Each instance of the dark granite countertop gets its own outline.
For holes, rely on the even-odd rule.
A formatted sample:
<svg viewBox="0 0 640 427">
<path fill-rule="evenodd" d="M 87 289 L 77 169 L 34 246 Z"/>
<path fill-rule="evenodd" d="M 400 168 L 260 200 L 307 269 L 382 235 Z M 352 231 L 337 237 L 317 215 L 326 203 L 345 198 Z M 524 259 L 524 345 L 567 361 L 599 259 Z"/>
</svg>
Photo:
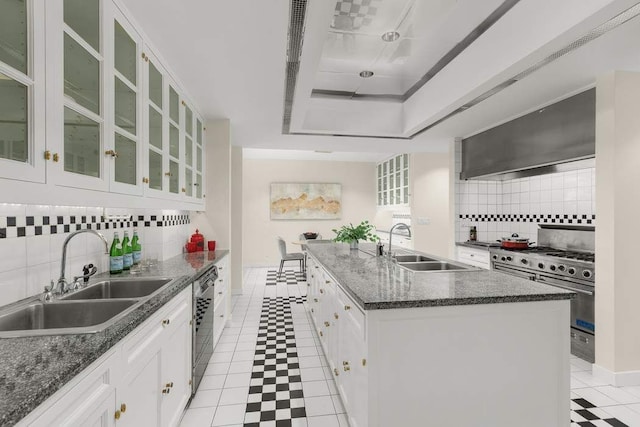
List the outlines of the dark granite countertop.
<svg viewBox="0 0 640 427">
<path fill-rule="evenodd" d="M 309 255 L 319 262 L 364 310 L 480 304 L 504 303 L 569 299 L 575 297 L 575 293 L 502 273 L 478 269 L 467 271 L 412 272 L 389 261 L 385 258 L 371 255 L 375 252 L 375 245 L 361 243 L 359 251 L 351 251 L 348 244 L 337 243 L 321 245 L 309 245 L 308 250 Z"/>
<path fill-rule="evenodd" d="M 493 248 L 500 248 L 501 244 L 498 242 L 484 242 L 478 241 L 474 242 L 466 241 L 464 242 L 456 242 L 456 246 L 462 246 L 481 250 L 485 250 L 488 251 L 490 247 Z"/>
<path fill-rule="evenodd" d="M 0 339 L 0 426 L 13 425 L 23 418 L 116 344 L 124 337 L 185 288 L 207 267 L 221 259 L 230 252 L 226 250 L 218 250 L 214 252 L 199 252 L 179 255 L 137 273 L 135 277 L 169 277 L 177 279 L 172 284 L 110 327 L 98 333 L 59 335 Z M 109 277 L 109 274 L 100 274 L 97 278 Z M 131 273 L 124 273 L 116 277 L 125 277 Z"/>
</svg>

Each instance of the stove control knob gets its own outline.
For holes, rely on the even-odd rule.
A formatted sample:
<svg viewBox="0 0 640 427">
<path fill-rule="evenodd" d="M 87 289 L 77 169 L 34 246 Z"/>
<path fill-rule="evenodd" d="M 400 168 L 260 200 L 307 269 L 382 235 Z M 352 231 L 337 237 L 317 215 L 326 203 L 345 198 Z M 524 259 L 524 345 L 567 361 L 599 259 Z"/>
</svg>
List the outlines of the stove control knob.
<svg viewBox="0 0 640 427">
<path fill-rule="evenodd" d="M 569 267 L 567 271 L 570 275 L 574 275 L 576 272 L 575 268 L 571 267 L 570 268 Z"/>
<path fill-rule="evenodd" d="M 538 263 L 538 268 L 540 269 L 544 269 L 544 264 L 541 262 Z"/>
<path fill-rule="evenodd" d="M 506 260 L 507 258 L 507 261 L 512 261 L 512 257 L 511 256 L 507 256 Z"/>
<path fill-rule="evenodd" d="M 561 264 L 562 265 L 560 265 L 557 267 L 559 271 L 564 272 L 566 270 L 566 266 L 565 266 Z"/>
<path fill-rule="evenodd" d="M 504 261 L 502 262 L 506 261 L 506 257 L 504 256 L 503 256 L 501 257 L 501 261 Z"/>
<path fill-rule="evenodd" d="M 549 268 L 551 271 L 555 271 L 556 270 L 556 266 L 554 265 L 550 265 Z"/>
<path fill-rule="evenodd" d="M 497 255 L 493 255 L 492 258 L 492 259 L 497 260 L 498 258 L 498 256 Z"/>
<path fill-rule="evenodd" d="M 584 269 L 582 273 L 583 277 L 587 278 L 591 278 L 592 276 L 592 272 L 589 270 Z"/>
<path fill-rule="evenodd" d="M 521 258 L 521 263 L 525 265 L 529 264 L 528 263 L 528 260 L 523 258 L 522 260 Z"/>
</svg>

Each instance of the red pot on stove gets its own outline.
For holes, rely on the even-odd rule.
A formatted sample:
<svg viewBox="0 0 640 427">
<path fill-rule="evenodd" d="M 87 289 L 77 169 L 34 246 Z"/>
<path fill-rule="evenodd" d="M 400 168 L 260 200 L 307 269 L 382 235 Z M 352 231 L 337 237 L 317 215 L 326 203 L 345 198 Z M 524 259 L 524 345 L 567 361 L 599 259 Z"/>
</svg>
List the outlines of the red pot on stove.
<svg viewBox="0 0 640 427">
<path fill-rule="evenodd" d="M 526 238 L 520 238 L 517 233 L 513 233 L 511 237 L 504 237 L 500 240 L 497 241 L 501 243 L 501 248 L 508 249 L 527 249 L 535 242 L 529 242 L 530 239 Z"/>
</svg>

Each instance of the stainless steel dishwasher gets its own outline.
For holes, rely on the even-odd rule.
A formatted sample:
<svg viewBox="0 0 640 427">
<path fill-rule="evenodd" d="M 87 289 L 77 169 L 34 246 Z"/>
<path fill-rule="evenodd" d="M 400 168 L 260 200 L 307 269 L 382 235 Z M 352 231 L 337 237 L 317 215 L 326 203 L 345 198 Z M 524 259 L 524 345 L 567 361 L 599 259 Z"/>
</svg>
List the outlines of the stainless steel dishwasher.
<svg viewBox="0 0 640 427">
<path fill-rule="evenodd" d="M 192 356 L 193 360 L 192 369 L 192 395 L 195 393 L 201 381 L 210 359 L 213 353 L 214 291 L 214 283 L 218 276 L 217 266 L 213 265 L 194 281 L 193 288 L 193 347 Z"/>
</svg>

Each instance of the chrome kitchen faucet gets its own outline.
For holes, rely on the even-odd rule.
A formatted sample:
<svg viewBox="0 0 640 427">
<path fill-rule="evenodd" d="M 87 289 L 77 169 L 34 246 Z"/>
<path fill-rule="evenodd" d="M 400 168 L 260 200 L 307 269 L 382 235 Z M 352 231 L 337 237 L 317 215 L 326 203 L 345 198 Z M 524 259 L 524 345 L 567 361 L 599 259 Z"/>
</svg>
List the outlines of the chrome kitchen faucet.
<svg viewBox="0 0 640 427">
<path fill-rule="evenodd" d="M 410 226 L 404 223 L 397 223 L 390 229 L 389 234 L 389 249 L 388 247 L 387 257 L 390 258 L 392 257 L 392 241 L 393 233 L 396 228 L 403 228 L 407 230 L 409 238 L 410 236 L 411 238 L 411 231 Z"/>
<path fill-rule="evenodd" d="M 69 235 L 65 240 L 63 244 L 62 250 L 61 271 L 60 277 L 57 282 L 56 288 L 52 290 L 54 294 L 61 295 L 68 292 L 67 285 L 68 285 L 65 277 L 66 259 L 67 246 L 70 240 L 75 236 L 81 233 L 91 233 L 99 237 L 104 242 L 105 248 L 105 253 L 109 254 L 109 246 L 107 241 L 104 236 L 100 233 L 94 230 L 90 229 L 83 229 L 74 232 Z M 83 275 L 78 278 L 84 277 Z"/>
</svg>

